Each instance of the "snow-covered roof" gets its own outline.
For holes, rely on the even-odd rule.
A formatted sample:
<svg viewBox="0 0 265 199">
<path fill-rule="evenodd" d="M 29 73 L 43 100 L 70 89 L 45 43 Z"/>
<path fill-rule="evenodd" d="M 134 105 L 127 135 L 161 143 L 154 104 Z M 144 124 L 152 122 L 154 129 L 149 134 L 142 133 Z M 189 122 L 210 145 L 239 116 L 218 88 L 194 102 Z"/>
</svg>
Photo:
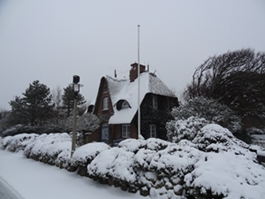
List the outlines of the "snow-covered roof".
<svg viewBox="0 0 265 199">
<path fill-rule="evenodd" d="M 132 82 L 128 79 L 115 79 L 109 76 L 106 76 L 109 91 L 114 113 L 109 120 L 109 124 L 130 123 L 137 111 L 138 107 L 138 79 Z M 149 93 L 176 98 L 176 96 L 159 78 L 152 74 L 148 72 L 140 73 L 140 101 L 141 103 L 147 93 Z M 121 110 L 117 110 L 116 105 L 119 100 L 125 100 L 129 103 L 130 107 Z"/>
</svg>

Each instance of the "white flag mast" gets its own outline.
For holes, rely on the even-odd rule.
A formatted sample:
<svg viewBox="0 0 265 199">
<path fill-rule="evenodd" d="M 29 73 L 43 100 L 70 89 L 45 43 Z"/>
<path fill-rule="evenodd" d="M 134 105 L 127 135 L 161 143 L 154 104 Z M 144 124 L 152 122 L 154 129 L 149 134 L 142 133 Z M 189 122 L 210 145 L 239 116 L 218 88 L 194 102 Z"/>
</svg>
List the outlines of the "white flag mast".
<svg viewBox="0 0 265 199">
<path fill-rule="evenodd" d="M 141 117 L 140 108 L 140 25 L 138 25 L 138 138 L 139 140 L 142 136 L 141 135 L 141 123 L 140 119 L 141 121 L 140 115 Z"/>
</svg>

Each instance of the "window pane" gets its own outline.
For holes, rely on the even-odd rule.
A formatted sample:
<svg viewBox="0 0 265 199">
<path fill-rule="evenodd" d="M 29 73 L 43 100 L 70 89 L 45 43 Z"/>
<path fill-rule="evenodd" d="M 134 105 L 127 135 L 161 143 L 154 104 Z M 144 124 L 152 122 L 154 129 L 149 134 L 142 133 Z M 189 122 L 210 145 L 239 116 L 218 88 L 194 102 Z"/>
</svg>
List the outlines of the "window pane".
<svg viewBox="0 0 265 199">
<path fill-rule="evenodd" d="M 150 137 L 156 138 L 156 126 L 154 125 L 150 125 Z"/>
<path fill-rule="evenodd" d="M 157 96 L 153 95 L 152 100 L 153 104 L 153 108 L 157 108 Z"/>
<path fill-rule="evenodd" d="M 122 137 L 125 138 L 129 138 L 130 136 L 130 125 L 122 125 Z"/>
<path fill-rule="evenodd" d="M 108 108 L 108 97 L 105 97 L 103 100 L 103 110 L 107 110 Z"/>
</svg>

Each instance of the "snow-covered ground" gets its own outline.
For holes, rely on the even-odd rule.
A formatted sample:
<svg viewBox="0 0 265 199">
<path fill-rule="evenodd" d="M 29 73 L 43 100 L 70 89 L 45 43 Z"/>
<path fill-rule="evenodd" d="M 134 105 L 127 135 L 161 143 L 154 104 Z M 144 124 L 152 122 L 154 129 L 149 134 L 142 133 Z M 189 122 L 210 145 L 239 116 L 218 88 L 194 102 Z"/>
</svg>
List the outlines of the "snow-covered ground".
<svg viewBox="0 0 265 199">
<path fill-rule="evenodd" d="M 132 194 L 113 187 L 102 185 L 86 177 L 81 177 L 75 173 L 68 172 L 64 169 L 60 169 L 54 166 L 51 166 L 37 162 L 31 159 L 27 159 L 21 152 L 17 153 L 13 153 L 1 150 L 0 151 L 0 177 L 2 178 L 11 186 L 25 199 L 71 199 L 75 198 L 80 199 L 94 198 L 123 199 L 131 199 L 150 198 L 141 196 L 138 194 Z"/>
</svg>

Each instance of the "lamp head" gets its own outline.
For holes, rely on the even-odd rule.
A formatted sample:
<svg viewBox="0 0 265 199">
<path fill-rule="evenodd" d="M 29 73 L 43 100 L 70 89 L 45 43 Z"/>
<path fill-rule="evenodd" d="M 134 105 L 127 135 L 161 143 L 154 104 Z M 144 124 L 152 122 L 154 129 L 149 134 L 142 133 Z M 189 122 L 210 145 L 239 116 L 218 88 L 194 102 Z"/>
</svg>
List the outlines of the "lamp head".
<svg viewBox="0 0 265 199">
<path fill-rule="evenodd" d="M 74 75 L 73 78 L 73 82 L 74 84 L 78 84 L 80 80 L 80 77 L 78 75 Z"/>
</svg>

